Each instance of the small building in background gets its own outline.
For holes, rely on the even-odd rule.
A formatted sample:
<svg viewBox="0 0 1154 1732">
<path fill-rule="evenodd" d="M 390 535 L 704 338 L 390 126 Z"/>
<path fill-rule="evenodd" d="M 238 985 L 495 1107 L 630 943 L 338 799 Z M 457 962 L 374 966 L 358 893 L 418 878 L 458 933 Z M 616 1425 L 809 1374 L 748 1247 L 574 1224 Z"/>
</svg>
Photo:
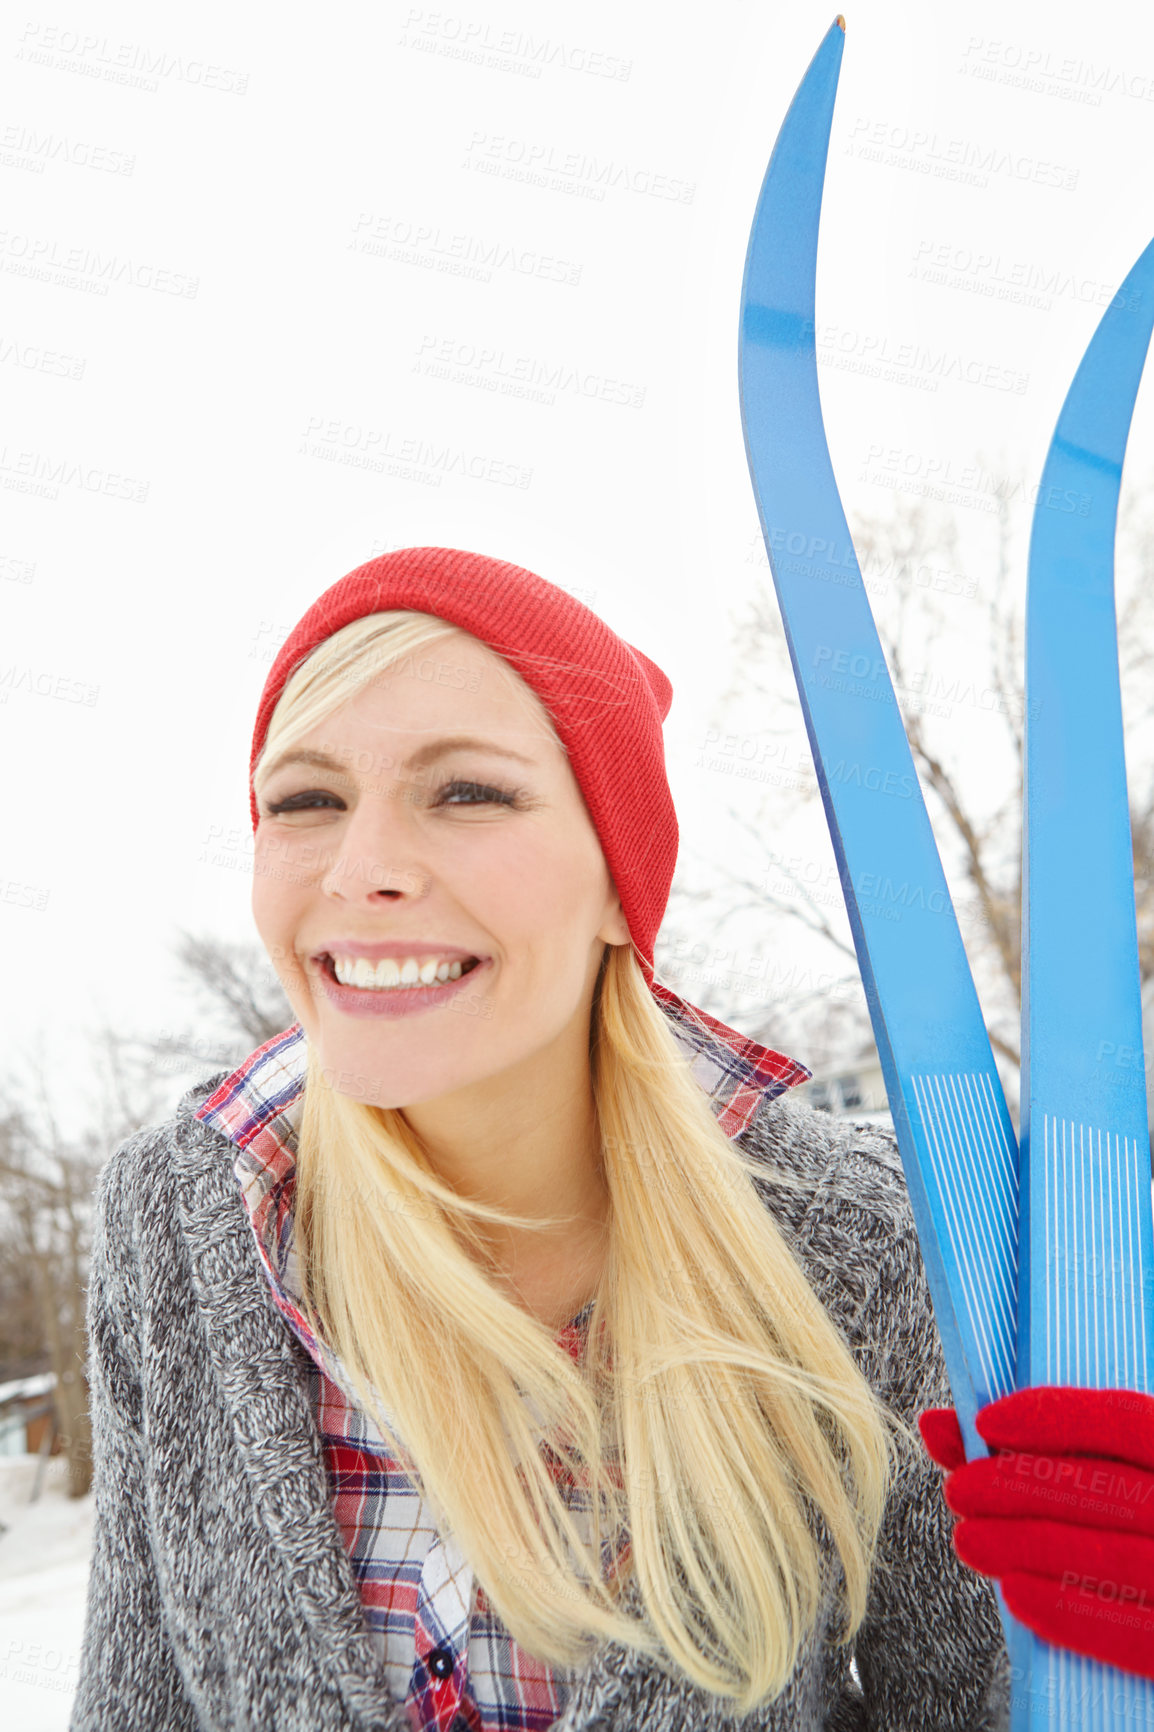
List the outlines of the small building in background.
<svg viewBox="0 0 1154 1732">
<path fill-rule="evenodd" d="M 792 1089 L 790 1098 L 799 1098 L 815 1109 L 827 1111 L 835 1116 L 892 1127 L 882 1069 L 875 1047 L 870 1042 L 856 1058 L 835 1068 L 816 1071 L 811 1080 Z"/>
<path fill-rule="evenodd" d="M 47 1372 L 0 1384 L 0 1455 L 59 1454 L 63 1446 L 56 1422 L 53 1394 L 56 1382 L 55 1373 Z"/>
<path fill-rule="evenodd" d="M 870 1042 L 861 1051 L 858 1057 L 839 1066 L 816 1071 L 811 1080 L 791 1091 L 792 1095 L 805 1100 L 816 1109 L 829 1111 L 835 1116 L 880 1124 L 893 1129 L 882 1070 L 875 1046 Z M 1152 1183 L 1154 1179 L 1154 979 L 1153 975 L 1143 988 L 1142 998 L 1147 1104 L 1147 1120 L 1152 1142 Z M 998 1067 L 1013 1122 L 1017 1124 L 1018 1103 L 1017 1096 L 1018 1073 L 998 1060 Z"/>
</svg>

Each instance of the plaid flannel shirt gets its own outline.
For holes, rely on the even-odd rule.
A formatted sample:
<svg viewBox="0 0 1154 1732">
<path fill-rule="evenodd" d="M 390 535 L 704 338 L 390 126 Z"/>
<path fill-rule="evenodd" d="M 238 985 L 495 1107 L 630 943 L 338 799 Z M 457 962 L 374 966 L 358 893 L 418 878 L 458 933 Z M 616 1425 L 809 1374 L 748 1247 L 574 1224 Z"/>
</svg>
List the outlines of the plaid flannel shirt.
<svg viewBox="0 0 1154 1732">
<path fill-rule="evenodd" d="M 388 1448 L 379 1429 L 357 1400 L 341 1362 L 327 1343 L 316 1339 L 298 1303 L 300 1291 L 293 1227 L 296 1139 L 304 1088 L 307 1044 L 299 1022 L 259 1047 L 203 1101 L 195 1116 L 224 1134 L 238 1148 L 234 1168 L 274 1303 L 309 1354 L 309 1375 L 335 1515 L 358 1582 L 368 1629 L 382 1656 L 395 1695 L 406 1704 L 415 1732 L 528 1732 L 551 1726 L 563 1709 L 569 1692 L 561 1676 L 522 1650 L 493 1612 L 454 1538 L 440 1535 L 425 1503 Z M 806 1067 L 735 1032 L 655 982 L 653 990 L 723 1129 L 731 1139 L 748 1125 L 760 1104 L 810 1076 Z M 582 1353 L 592 1300 L 554 1338 L 576 1358 Z M 564 1482 L 575 1520 L 582 1521 L 583 1501 L 571 1481 Z M 609 1571 L 627 1555 L 628 1538 L 617 1559 L 602 1559 Z"/>
</svg>

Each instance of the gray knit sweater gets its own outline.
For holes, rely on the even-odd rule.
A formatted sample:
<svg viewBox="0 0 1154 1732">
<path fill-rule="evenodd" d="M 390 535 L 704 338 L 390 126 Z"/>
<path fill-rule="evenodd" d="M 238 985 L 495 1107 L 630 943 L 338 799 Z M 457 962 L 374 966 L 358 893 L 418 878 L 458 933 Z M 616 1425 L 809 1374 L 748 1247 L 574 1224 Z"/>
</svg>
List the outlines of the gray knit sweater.
<svg viewBox="0 0 1154 1732">
<path fill-rule="evenodd" d="M 137 1133 L 117 1150 L 100 1174 L 88 1303 L 97 1521 L 73 1732 L 412 1732 L 407 1710 L 390 1693 L 366 1629 L 356 1580 L 330 1503 L 321 1440 L 307 1393 L 304 1350 L 274 1306 L 233 1171 L 234 1144 L 191 1115 L 227 1072 L 188 1090 L 170 1121 Z M 837 1627 L 834 1561 L 827 1559 L 824 1614 L 783 1695 L 744 1719 L 635 1652 L 605 1643 L 569 1680 L 570 1694 L 554 1732 L 951 1732 L 1002 1732 L 1009 1724 L 1009 1665 L 992 1586 L 957 1559 L 938 1469 L 921 1450 L 907 1449 L 887 1507 L 866 1619 L 856 1638 L 857 1687 L 845 1653 L 825 1638 Z M 838 1122 L 785 1097 L 763 1105 L 738 1143 L 768 1163 L 756 1184 L 873 1387 L 906 1419 L 951 1399 L 901 1165 L 892 1135 Z M 799 1193 L 774 1180 L 774 1167 L 805 1178 Z"/>
</svg>

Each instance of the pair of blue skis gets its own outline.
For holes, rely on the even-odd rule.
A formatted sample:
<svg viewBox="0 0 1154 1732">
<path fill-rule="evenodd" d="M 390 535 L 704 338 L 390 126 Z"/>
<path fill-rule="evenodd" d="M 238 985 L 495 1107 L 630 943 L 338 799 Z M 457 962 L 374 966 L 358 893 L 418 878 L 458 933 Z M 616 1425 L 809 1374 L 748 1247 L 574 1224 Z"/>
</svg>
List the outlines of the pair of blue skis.
<svg viewBox="0 0 1154 1732">
<path fill-rule="evenodd" d="M 751 231 L 742 290 L 739 375 L 747 458 L 849 917 L 968 1458 L 987 1453 L 973 1422 L 979 1408 L 1022 1385 L 1044 1383 L 1154 1392 L 1154 1229 L 1130 827 L 1119 685 L 1113 575 L 1116 516 L 1125 448 L 1154 318 L 1154 240 L 1141 255 L 1099 323 L 1065 400 L 1045 466 L 1033 521 L 1028 568 L 1026 662 L 1027 715 L 1023 877 L 1021 1150 L 1017 1143 L 831 466 L 819 399 L 815 341 L 815 290 L 819 214 L 845 27 L 839 16 L 824 37 L 788 110 L 768 167 Z M 1044 1642 L 1010 1616 L 999 1593 L 1013 1675 L 1013 1732 L 1154 1728 L 1154 1684 Z"/>
</svg>

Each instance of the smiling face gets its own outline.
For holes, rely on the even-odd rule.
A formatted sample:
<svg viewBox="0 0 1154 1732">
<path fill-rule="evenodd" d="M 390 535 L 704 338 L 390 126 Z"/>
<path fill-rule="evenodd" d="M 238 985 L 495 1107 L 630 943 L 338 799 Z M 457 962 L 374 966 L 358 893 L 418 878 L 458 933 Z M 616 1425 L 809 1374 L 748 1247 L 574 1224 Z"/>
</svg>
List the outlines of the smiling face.
<svg viewBox="0 0 1154 1732">
<path fill-rule="evenodd" d="M 284 753 L 273 752 L 258 773 L 253 918 L 287 994 L 335 1089 L 368 1104 L 401 1108 L 503 1077 L 513 1084 L 548 1053 L 586 1054 L 592 992 L 605 943 L 627 943 L 628 928 L 581 791 L 538 699 L 501 658 L 467 633 L 456 630 L 367 684 Z"/>
</svg>

